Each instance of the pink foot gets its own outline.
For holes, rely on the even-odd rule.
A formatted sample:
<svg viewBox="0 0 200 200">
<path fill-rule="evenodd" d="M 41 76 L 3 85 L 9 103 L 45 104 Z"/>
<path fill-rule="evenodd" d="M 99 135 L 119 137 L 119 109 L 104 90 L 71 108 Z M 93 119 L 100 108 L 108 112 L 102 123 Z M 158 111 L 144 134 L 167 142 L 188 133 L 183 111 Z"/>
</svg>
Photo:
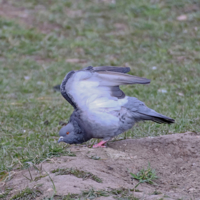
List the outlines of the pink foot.
<svg viewBox="0 0 200 200">
<path fill-rule="evenodd" d="M 103 145 L 108 141 L 102 141 L 97 144 L 93 145 L 93 148 L 98 148 L 99 147 L 103 148 L 107 147 Z"/>
</svg>

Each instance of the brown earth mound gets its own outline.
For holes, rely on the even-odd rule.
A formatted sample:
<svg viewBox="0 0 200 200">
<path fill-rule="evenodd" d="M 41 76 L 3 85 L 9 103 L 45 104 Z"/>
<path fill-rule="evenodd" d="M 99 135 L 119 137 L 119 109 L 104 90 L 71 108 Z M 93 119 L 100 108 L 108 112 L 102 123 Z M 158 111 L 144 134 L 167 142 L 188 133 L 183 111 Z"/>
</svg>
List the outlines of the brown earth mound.
<svg viewBox="0 0 200 200">
<path fill-rule="evenodd" d="M 76 157 L 71 157 L 65 156 L 53 159 L 49 162 L 44 162 L 37 167 L 41 169 L 40 173 L 32 166 L 29 174 L 28 170 L 16 172 L 12 179 L 6 182 L 3 188 L 8 187 L 13 188 L 12 193 L 14 194 L 27 187 L 32 188 L 39 184 L 44 196 L 49 195 L 53 193 L 53 182 L 54 184 L 58 195 L 65 195 L 69 193 L 80 193 L 84 190 L 88 190 L 92 188 L 95 190 L 104 190 L 120 188 L 134 188 L 139 181 L 131 179 L 130 172 L 136 173 L 140 170 L 147 167 L 149 163 L 153 169 L 155 169 L 159 178 L 155 181 L 156 185 L 151 185 L 144 183 L 140 184 L 137 188 L 140 192 L 134 192 L 134 195 L 140 199 L 167 199 L 200 199 L 200 135 L 193 133 L 186 133 L 182 134 L 175 134 L 156 137 L 137 139 L 132 139 L 110 142 L 109 143 L 107 148 L 95 149 L 79 146 L 72 146 L 71 150 L 76 153 Z M 85 172 L 89 172 L 98 177 L 102 180 L 102 183 L 89 175 L 87 179 L 77 177 L 69 173 L 66 175 L 59 175 L 51 171 L 53 170 L 66 168 L 71 168 L 80 170 Z M 34 181 L 30 181 L 25 177 L 30 177 L 30 173 Z M 113 199 L 111 196 L 109 197 L 102 197 L 98 199 Z M 155 191 L 159 191 L 157 196 L 155 195 Z M 46 171 L 51 176 L 46 176 Z M 42 199 L 41 195 L 38 199 Z"/>
</svg>

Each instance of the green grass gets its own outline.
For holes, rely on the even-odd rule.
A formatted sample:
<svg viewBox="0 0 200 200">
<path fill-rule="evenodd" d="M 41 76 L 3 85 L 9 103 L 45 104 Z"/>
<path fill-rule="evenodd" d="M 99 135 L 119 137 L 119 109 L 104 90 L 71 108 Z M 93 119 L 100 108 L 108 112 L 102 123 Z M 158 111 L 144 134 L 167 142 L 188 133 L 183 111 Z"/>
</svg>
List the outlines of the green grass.
<svg viewBox="0 0 200 200">
<path fill-rule="evenodd" d="M 175 119 L 176 123 L 172 125 L 161 125 L 150 122 L 138 124 L 125 135 L 129 137 L 139 137 L 152 136 L 200 130 L 200 120 L 199 116 L 200 108 L 200 26 L 200 3 L 196 0 L 160 1 L 153 3 L 149 0 L 138 0 L 116 1 L 116 4 L 84 0 L 80 2 L 69 0 L 52 1 L 30 0 L 8 0 L 10 5 L 30 9 L 36 8 L 33 15 L 33 19 L 36 28 L 29 29 L 16 20 L 0 17 L 0 124 L 0 171 L 8 171 L 27 166 L 26 162 L 39 163 L 46 159 L 56 156 L 69 155 L 69 145 L 57 143 L 58 132 L 61 127 L 58 121 L 67 121 L 73 109 L 58 93 L 53 92 L 52 87 L 60 83 L 67 72 L 73 69 L 79 69 L 83 66 L 95 66 L 104 65 L 131 66 L 131 74 L 148 78 L 152 80 L 150 85 L 146 86 L 137 85 L 122 87 L 127 95 L 134 96 L 145 102 L 147 106 Z M 52 30 L 47 34 L 40 32 L 39 27 L 44 23 L 52 25 Z M 186 14 L 188 18 L 184 21 L 179 21 L 175 18 L 182 14 Z M 84 63 L 78 62 L 65 62 L 75 58 L 85 60 Z M 194 4 L 198 9 L 185 12 L 185 10 Z M 168 93 L 161 93 L 158 89 L 165 89 Z"/>
<path fill-rule="evenodd" d="M 130 173 L 130 174 L 134 180 L 135 179 L 139 181 L 139 183 L 134 187 L 136 188 L 142 183 L 155 184 L 154 181 L 154 180 L 158 178 L 156 175 L 156 174 L 155 170 L 151 168 L 150 164 L 149 164 L 147 169 L 144 169 L 144 168 L 141 170 L 136 174 Z"/>
<path fill-rule="evenodd" d="M 11 190 L 12 192 L 12 189 L 10 188 L 5 188 L 4 192 L 2 191 L 0 195 L 0 200 L 6 200 Z"/>
<path fill-rule="evenodd" d="M 69 194 L 64 196 L 58 195 L 54 195 L 53 197 L 49 198 L 45 198 L 42 200 L 75 200 L 84 199 L 84 200 L 88 199 L 93 200 L 91 199 L 96 199 L 99 197 L 107 197 L 111 196 L 118 200 L 138 200 L 138 198 L 134 197 L 133 190 L 132 190 L 121 188 L 117 189 L 111 189 L 106 191 L 104 190 L 100 190 L 96 191 L 92 189 L 85 191 L 84 191 L 80 194 Z"/>
<path fill-rule="evenodd" d="M 10 200 L 22 200 L 35 199 L 43 194 L 42 193 L 40 190 L 36 189 L 25 188 L 25 189 L 21 191 L 12 197 Z"/>
<path fill-rule="evenodd" d="M 108 189 L 107 191 L 103 190 L 100 190 L 96 191 L 92 189 L 85 191 L 84 191 L 80 194 L 71 194 L 65 195 L 63 196 L 54 194 L 52 197 L 44 197 L 43 200 L 82 200 L 91 199 L 89 200 L 95 199 L 99 197 L 107 197 L 111 196 L 118 200 L 138 200 L 138 198 L 135 198 L 132 190 L 121 188 L 117 189 Z M 42 194 L 39 190 L 27 188 L 17 194 L 10 199 L 15 200 L 23 200 L 32 199 L 41 195 Z"/>
<path fill-rule="evenodd" d="M 84 171 L 76 169 L 71 168 L 59 169 L 60 168 L 56 169 L 50 172 L 57 174 L 55 175 L 73 175 L 77 177 L 78 178 L 82 178 L 83 180 L 90 179 L 95 181 L 99 183 L 103 183 L 102 182 L 101 178 L 100 178 L 97 176 L 89 172 Z"/>
</svg>

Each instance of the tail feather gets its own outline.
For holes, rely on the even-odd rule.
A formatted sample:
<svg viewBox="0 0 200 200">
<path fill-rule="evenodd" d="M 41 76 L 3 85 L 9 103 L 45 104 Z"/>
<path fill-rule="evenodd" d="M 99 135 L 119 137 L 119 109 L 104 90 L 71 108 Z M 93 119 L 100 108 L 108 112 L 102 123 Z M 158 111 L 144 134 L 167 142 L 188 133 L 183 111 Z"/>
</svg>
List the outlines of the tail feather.
<svg viewBox="0 0 200 200">
<path fill-rule="evenodd" d="M 175 120 L 171 118 L 165 116 L 161 117 L 152 117 L 151 115 L 151 120 L 157 123 L 162 124 L 160 123 L 170 124 L 175 122 Z"/>
<path fill-rule="evenodd" d="M 141 113 L 139 114 L 142 116 L 140 116 L 142 120 L 150 120 L 155 122 L 161 124 L 161 123 L 170 124 L 175 122 L 175 120 L 164 115 L 158 113 L 152 110 L 151 110 L 152 112 L 147 113 L 149 114 Z"/>
<path fill-rule="evenodd" d="M 175 122 L 175 120 L 171 118 L 161 114 L 149 108 L 142 102 L 136 98 L 134 97 L 129 97 L 128 99 L 128 103 L 124 106 L 129 110 L 133 112 L 131 112 L 136 122 L 137 121 L 150 120 L 155 122 L 158 123 L 165 123 L 170 124 Z"/>
<path fill-rule="evenodd" d="M 53 87 L 53 90 L 56 91 L 60 91 L 60 85 L 57 85 Z"/>
</svg>

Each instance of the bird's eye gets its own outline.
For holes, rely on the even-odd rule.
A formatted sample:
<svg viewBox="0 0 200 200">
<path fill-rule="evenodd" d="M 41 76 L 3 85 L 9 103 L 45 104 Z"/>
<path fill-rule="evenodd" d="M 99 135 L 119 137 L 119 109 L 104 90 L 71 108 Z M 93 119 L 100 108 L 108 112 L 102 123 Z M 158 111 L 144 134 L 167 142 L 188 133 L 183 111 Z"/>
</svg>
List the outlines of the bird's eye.
<svg viewBox="0 0 200 200">
<path fill-rule="evenodd" d="M 67 136 L 69 133 L 70 132 L 66 132 Z"/>
</svg>

